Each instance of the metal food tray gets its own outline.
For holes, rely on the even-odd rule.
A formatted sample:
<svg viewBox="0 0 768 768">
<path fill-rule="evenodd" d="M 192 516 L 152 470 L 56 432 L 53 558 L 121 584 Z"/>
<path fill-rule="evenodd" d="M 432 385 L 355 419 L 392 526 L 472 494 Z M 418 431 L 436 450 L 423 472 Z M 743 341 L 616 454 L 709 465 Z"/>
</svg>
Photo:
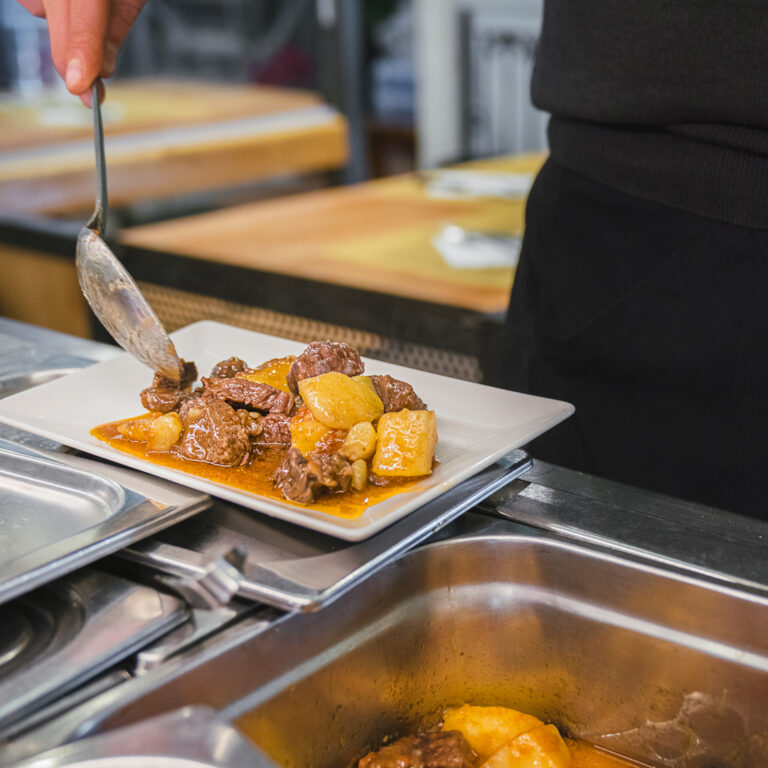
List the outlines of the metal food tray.
<svg viewBox="0 0 768 768">
<path fill-rule="evenodd" d="M 523 450 L 517 450 L 376 534 L 360 542 L 347 542 L 264 516 L 254 514 L 234 505 L 217 501 L 211 510 L 164 531 L 151 539 L 121 551 L 120 557 L 164 573 L 174 580 L 177 592 L 186 583 L 192 602 L 202 596 L 212 601 L 208 607 L 224 604 L 233 597 L 261 602 L 284 610 L 313 611 L 323 607 L 370 576 L 397 556 L 412 548 L 531 468 L 533 462 Z"/>
<path fill-rule="evenodd" d="M 0 438 L 0 602 L 4 603 L 38 586 L 99 559 L 202 510 L 211 503 L 208 496 L 166 483 L 153 482 L 150 489 L 136 472 L 127 473 L 99 462 L 65 454 L 57 455 L 42 449 L 33 449 Z"/>
<path fill-rule="evenodd" d="M 99 732 L 103 735 L 134 721 L 139 713 L 164 712 L 191 702 L 215 708 L 223 721 L 233 724 L 280 766 L 331 768 L 349 765 L 387 736 L 407 733 L 444 708 L 470 702 L 513 707 L 563 727 L 568 734 L 647 766 L 757 768 L 768 766 L 768 598 L 570 542 L 519 534 L 516 523 L 469 514 L 461 527 L 467 532 L 416 549 L 322 611 L 308 614 L 254 615 L 148 673 L 101 693 L 10 745 L 11 757 L 18 759 L 31 740 L 40 749 Z"/>
<path fill-rule="evenodd" d="M 89 681 L 141 648 L 187 621 L 188 609 L 183 601 L 146 586 L 134 583 L 117 575 L 90 568 L 84 568 L 16 600 L 0 609 L 0 623 L 3 629 L 3 670 L 0 676 L 0 745 L 4 740 L 7 728 Z"/>
</svg>

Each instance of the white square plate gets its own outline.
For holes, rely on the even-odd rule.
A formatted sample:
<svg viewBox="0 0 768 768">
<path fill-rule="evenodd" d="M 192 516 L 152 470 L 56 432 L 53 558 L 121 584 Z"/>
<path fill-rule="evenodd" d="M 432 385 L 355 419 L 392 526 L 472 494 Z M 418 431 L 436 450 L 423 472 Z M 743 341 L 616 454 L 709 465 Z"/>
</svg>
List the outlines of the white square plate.
<svg viewBox="0 0 768 768">
<path fill-rule="evenodd" d="M 417 394 L 436 412 L 438 424 L 437 469 L 413 489 L 370 506 L 360 518 L 344 519 L 316 510 L 273 500 L 136 458 L 109 446 L 88 434 L 94 426 L 143 413 L 138 393 L 152 382 L 149 370 L 126 353 L 0 401 L 0 421 L 109 460 L 171 480 L 277 518 L 350 541 L 365 539 L 551 428 L 574 412 L 572 404 L 498 389 L 365 358 L 366 374 L 388 374 L 412 384 Z M 195 362 L 201 375 L 206 375 L 217 362 L 234 355 L 255 366 L 269 359 L 302 352 L 304 344 L 204 320 L 171 334 L 180 356 Z"/>
</svg>

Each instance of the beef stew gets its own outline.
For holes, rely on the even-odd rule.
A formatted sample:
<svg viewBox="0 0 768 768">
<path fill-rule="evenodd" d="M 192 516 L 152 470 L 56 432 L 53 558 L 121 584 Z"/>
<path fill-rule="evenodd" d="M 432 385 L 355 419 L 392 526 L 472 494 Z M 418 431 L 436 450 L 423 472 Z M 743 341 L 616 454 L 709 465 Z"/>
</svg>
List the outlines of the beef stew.
<svg viewBox="0 0 768 768">
<path fill-rule="evenodd" d="M 179 386 L 156 374 L 151 386 L 141 392 L 140 399 L 148 413 L 95 427 L 90 433 L 115 448 L 159 464 L 188 472 L 243 490 L 298 505 L 309 505 L 342 517 L 359 517 L 369 505 L 412 488 L 433 470 L 437 430 L 435 415 L 408 383 L 386 375 L 364 376 L 364 364 L 354 347 L 337 341 L 313 341 L 300 355 L 271 359 L 253 368 L 237 356 L 224 359 L 193 389 L 198 374 L 194 363 L 185 362 L 185 374 Z"/>
</svg>

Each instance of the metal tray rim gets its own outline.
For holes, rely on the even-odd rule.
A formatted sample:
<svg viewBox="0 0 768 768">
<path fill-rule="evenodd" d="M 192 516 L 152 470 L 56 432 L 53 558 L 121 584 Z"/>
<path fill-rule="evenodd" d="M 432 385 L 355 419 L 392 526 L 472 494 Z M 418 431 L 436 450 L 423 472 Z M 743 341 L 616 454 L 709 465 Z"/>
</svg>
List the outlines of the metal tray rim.
<svg viewBox="0 0 768 768">
<path fill-rule="evenodd" d="M 124 485 L 100 474 L 99 463 L 88 459 L 72 458 L 65 454 L 59 456 L 45 454 L 49 452 L 29 448 L 0 438 L 0 452 L 5 451 L 23 456 L 31 456 L 37 461 L 83 474 L 91 474 L 118 488 L 122 499 L 119 509 L 101 523 L 79 531 L 68 537 L 30 552 L 17 559 L 0 563 L 0 605 L 56 578 L 115 552 L 168 526 L 202 510 L 210 504 L 210 498 L 202 494 L 191 496 L 186 493 L 177 504 L 164 505 L 152 500 Z"/>
</svg>

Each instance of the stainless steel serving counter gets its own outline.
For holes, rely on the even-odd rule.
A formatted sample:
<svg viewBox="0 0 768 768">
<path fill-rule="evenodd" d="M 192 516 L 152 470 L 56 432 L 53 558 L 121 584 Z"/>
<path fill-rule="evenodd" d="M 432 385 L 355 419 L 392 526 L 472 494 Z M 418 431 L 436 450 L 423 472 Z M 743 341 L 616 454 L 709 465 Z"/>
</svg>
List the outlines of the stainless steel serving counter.
<svg viewBox="0 0 768 768">
<path fill-rule="evenodd" d="M 535 461 L 533 467 L 519 479 L 480 505 L 478 511 L 505 518 L 525 527 L 526 532 L 539 531 L 620 552 L 626 556 L 646 558 L 667 566 L 759 591 L 768 590 L 768 523 Z M 51 369 L 71 364 L 73 360 L 98 362 L 122 353 L 116 347 L 70 336 L 0 317 L 0 378 L 7 378 L 27 372 Z"/>
<path fill-rule="evenodd" d="M 379 649 L 364 662 L 373 668 L 395 657 L 371 638 L 390 629 L 395 616 L 404 628 L 391 633 L 401 644 L 412 621 L 415 635 L 429 632 L 434 643 L 444 636 L 414 607 L 445 594 L 446 632 L 456 628 L 455 608 L 467 588 L 485 571 L 486 619 L 490 624 L 513 596 L 505 582 L 529 595 L 541 623 L 552 607 L 584 622 L 577 660 L 581 669 L 598 669 L 601 661 L 588 653 L 596 630 L 607 641 L 607 655 L 629 685 L 635 658 L 660 659 L 649 678 L 660 673 L 675 695 L 688 691 L 706 666 L 723 662 L 722 673 L 703 675 L 712 691 L 723 690 L 736 678 L 742 681 L 741 717 L 761 739 L 765 726 L 759 714 L 768 667 L 764 638 L 768 614 L 768 524 L 533 461 L 533 468 L 430 536 L 429 558 L 423 562 L 408 556 L 316 614 L 293 614 L 258 606 L 243 610 L 236 603 L 196 612 L 197 629 L 181 628 L 183 643 L 170 636 L 140 653 L 131 666 L 111 671 L 85 691 L 16 729 L 5 750 L 0 746 L 0 764 L 5 765 L 83 737 L 123 727 L 180 706 L 201 705 L 221 713 L 225 722 L 258 730 L 263 724 L 265 741 L 282 729 L 283 702 L 302 680 L 316 680 L 284 712 L 325 699 L 341 679 L 352 697 L 366 675 L 354 675 L 358 647 Z M 45 371 L 103 360 L 119 352 L 114 348 L 0 318 L 0 382 L 34 371 L 45 381 Z M 498 651 L 476 644 L 473 623 L 468 620 L 464 647 L 449 637 L 448 650 L 477 655 L 477 696 L 491 696 L 496 682 L 485 665 Z M 611 746 L 609 720 L 626 700 L 602 681 L 601 697 L 619 696 L 597 731 L 572 722 L 572 729 Z M 233 520 L 234 506 L 217 501 L 199 517 L 201 527 L 216 520 Z M 421 678 L 427 691 L 445 670 L 417 664 L 402 680 Z M 184 546 L 186 531 L 194 531 L 195 518 L 174 527 L 176 534 L 159 548 Z M 537 648 L 536 623 L 524 623 L 525 632 L 505 641 Z M 286 745 L 300 742 L 288 736 L 285 746 L 271 750 L 293 764 Z M 0 425 L 0 436 L 23 442 L 26 437 Z M 509 632 L 516 625 L 517 596 L 509 607 Z M 453 665 L 456 686 L 466 679 L 460 666 Z M 549 707 L 558 718 L 555 704 L 531 700 L 531 707 Z M 688 764 L 660 758 L 653 764 L 675 766 Z M 647 698 L 652 703 L 658 689 L 648 683 Z M 701 702 L 686 698 L 681 706 L 697 708 Z M 559 619 L 552 619 L 554 636 L 559 636 Z M 536 662 L 547 675 L 548 658 Z M 359 689 L 367 702 L 376 692 Z M 682 709 L 675 726 L 690 716 Z M 442 582 L 443 574 L 454 573 L 454 581 Z M 400 608 L 381 601 L 404 600 Z M 559 655 L 576 651 L 565 643 Z M 632 748 L 632 737 L 619 742 Z M 637 758 L 648 755 L 638 745 Z M 327 669 L 327 681 L 317 670 Z"/>
</svg>

